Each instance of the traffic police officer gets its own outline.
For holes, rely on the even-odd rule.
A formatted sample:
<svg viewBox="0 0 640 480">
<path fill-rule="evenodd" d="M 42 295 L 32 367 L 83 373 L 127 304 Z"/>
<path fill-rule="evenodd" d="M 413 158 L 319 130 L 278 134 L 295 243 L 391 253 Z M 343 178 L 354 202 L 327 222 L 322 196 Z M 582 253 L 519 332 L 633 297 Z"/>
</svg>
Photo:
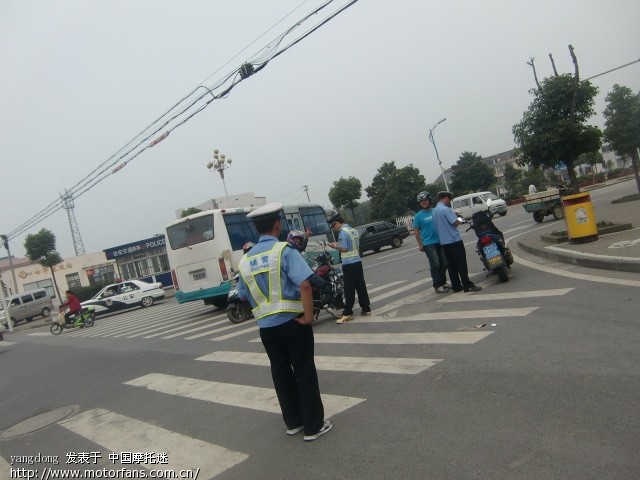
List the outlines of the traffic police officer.
<svg viewBox="0 0 640 480">
<path fill-rule="evenodd" d="M 340 214 L 337 214 L 329 220 L 330 227 L 338 232 L 338 242 L 328 243 L 329 246 L 340 251 L 342 260 L 342 266 L 344 277 L 345 299 L 345 306 L 341 318 L 337 319 L 336 323 L 341 324 L 353 318 L 353 308 L 355 301 L 355 293 L 358 292 L 358 301 L 361 308 L 361 316 L 371 316 L 370 302 L 365 282 L 362 263 L 359 253 L 359 235 L 357 231 L 344 222 Z"/>
<path fill-rule="evenodd" d="M 240 274 L 238 292 L 241 299 L 250 301 L 260 330 L 260 337 L 270 360 L 272 377 L 285 423 L 287 427 L 286 434 L 293 435 L 304 430 L 304 441 L 312 441 L 332 429 L 331 421 L 325 419 L 314 360 L 313 315 L 313 302 L 312 289 L 308 279 L 313 273 L 299 252 L 286 243 L 278 241 L 284 220 L 283 205 L 279 203 L 271 203 L 260 207 L 248 214 L 261 236 L 259 240 L 242 259 L 239 264 Z"/>
</svg>

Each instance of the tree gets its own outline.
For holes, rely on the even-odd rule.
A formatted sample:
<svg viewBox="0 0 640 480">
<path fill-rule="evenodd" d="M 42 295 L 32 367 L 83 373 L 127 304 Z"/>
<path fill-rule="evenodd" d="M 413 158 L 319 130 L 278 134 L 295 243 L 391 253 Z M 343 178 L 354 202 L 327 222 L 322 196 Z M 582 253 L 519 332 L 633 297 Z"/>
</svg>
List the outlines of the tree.
<svg viewBox="0 0 640 480">
<path fill-rule="evenodd" d="M 346 208 L 350 209 L 353 219 L 355 220 L 354 208 L 358 206 L 359 202 L 358 201 L 362 195 L 362 185 L 359 179 L 351 176 L 346 179 L 342 177 L 338 180 L 333 182 L 333 187 L 331 187 L 328 193 L 328 198 L 336 209 Z"/>
<path fill-rule="evenodd" d="M 371 202 L 370 221 L 383 219 L 392 220 L 396 217 L 404 215 L 415 208 L 417 194 L 425 188 L 425 177 L 411 164 L 398 170 L 393 161 L 384 163 L 378 170 L 371 183 L 365 190 Z"/>
<path fill-rule="evenodd" d="M 640 178 L 638 168 L 638 148 L 640 148 L 640 92 L 635 94 L 627 87 L 616 84 L 611 92 L 607 94 L 606 99 L 607 105 L 603 113 L 605 120 L 604 138 L 611 144 L 613 150 L 625 157 L 630 155 L 638 190 L 640 194 Z"/>
<path fill-rule="evenodd" d="M 581 164 L 587 164 L 591 166 L 592 176 L 592 181 L 595 185 L 595 165 L 603 163 L 603 155 L 598 151 L 590 152 L 581 154 L 578 158 L 578 162 Z"/>
<path fill-rule="evenodd" d="M 509 163 L 506 165 L 504 173 L 505 181 L 505 185 L 510 195 L 511 194 L 521 194 L 522 177 L 523 172 Z"/>
<path fill-rule="evenodd" d="M 201 212 L 202 210 L 196 207 L 187 207 L 189 208 L 183 210 L 181 214 L 181 218 L 183 218 L 193 214 Z"/>
<path fill-rule="evenodd" d="M 496 182 L 496 178 L 491 168 L 482 161 L 482 157 L 476 153 L 466 151 L 461 154 L 457 163 L 451 167 L 453 175 L 451 187 L 453 191 L 456 195 L 461 195 L 470 192 L 489 190 Z"/>
<path fill-rule="evenodd" d="M 520 122 L 513 127 L 514 138 L 520 149 L 519 163 L 523 165 L 527 164 L 535 168 L 540 167 L 554 168 L 562 162 L 566 165 L 574 190 L 578 191 L 574 164 L 580 154 L 600 150 L 602 132 L 597 127 L 584 124 L 595 113 L 593 107 L 598 89 L 588 81 L 578 81 L 570 73 L 544 79 L 538 88 L 530 91 L 534 98 Z"/>
<path fill-rule="evenodd" d="M 60 255 L 56 250 L 56 239 L 54 234 L 47 229 L 43 228 L 36 234 L 27 234 L 24 244 L 26 255 L 32 262 L 37 262 L 44 267 L 50 269 L 55 289 L 59 299 L 61 296 L 57 284 L 54 272 L 54 266 L 61 263 L 62 259 Z"/>
</svg>

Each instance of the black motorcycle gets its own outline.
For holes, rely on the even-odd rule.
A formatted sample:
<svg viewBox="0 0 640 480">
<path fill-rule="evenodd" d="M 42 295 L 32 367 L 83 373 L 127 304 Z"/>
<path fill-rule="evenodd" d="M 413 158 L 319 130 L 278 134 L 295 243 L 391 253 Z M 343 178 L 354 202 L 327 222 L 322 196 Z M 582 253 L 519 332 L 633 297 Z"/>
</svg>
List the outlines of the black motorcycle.
<svg viewBox="0 0 640 480">
<path fill-rule="evenodd" d="M 228 294 L 226 312 L 229 319 L 232 323 L 239 324 L 249 319 L 253 318 L 252 309 L 249 302 L 241 300 L 238 294 L 238 290 L 237 285 L 239 277 L 239 273 L 236 273 L 233 278 L 231 288 Z"/>
<path fill-rule="evenodd" d="M 340 310 L 344 308 L 344 285 L 343 274 L 341 270 L 333 266 L 333 257 L 326 249 L 315 258 L 314 266 L 312 268 L 316 277 L 312 277 L 310 281 L 313 291 L 314 320 L 316 322 L 320 313 L 323 309 L 335 318 L 339 318 L 342 313 Z"/>
<path fill-rule="evenodd" d="M 473 214 L 467 231 L 473 230 L 478 238 L 476 246 L 476 251 L 480 257 L 485 270 L 489 275 L 496 274 L 501 282 L 507 282 L 509 278 L 508 271 L 514 260 L 509 248 L 505 245 L 503 233 L 493 224 L 491 212 L 487 209 L 486 211 L 480 211 Z M 490 206 L 491 201 L 489 200 L 486 206 Z"/>
</svg>

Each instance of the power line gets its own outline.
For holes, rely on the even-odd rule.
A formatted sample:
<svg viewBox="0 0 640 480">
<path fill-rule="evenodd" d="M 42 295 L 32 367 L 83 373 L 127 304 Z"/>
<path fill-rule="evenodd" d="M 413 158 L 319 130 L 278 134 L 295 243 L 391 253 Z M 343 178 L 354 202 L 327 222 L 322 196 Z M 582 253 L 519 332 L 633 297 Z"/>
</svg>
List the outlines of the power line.
<svg viewBox="0 0 640 480">
<path fill-rule="evenodd" d="M 230 72 L 210 87 L 200 85 L 191 91 L 165 112 L 67 191 L 76 199 L 110 176 L 115 174 L 142 153 L 166 138 L 170 132 L 184 124 L 211 104 L 214 100 L 226 98 L 237 84 L 263 69 L 268 63 L 295 45 L 359 0 L 352 0 L 324 18 L 306 32 L 294 40 L 284 48 L 279 49 L 280 45 L 289 34 L 330 5 L 335 0 L 328 0 L 296 23 L 261 49 L 249 60 Z M 58 198 L 8 234 L 8 238 L 13 238 L 25 232 L 65 206 L 62 199 Z M 307 1 L 306 0 L 262 34 L 231 59 L 236 57 L 277 25 Z M 179 108 L 188 98 L 196 96 L 185 107 Z M 200 88 L 204 88 L 206 92 L 196 94 Z M 219 93 L 213 93 L 219 89 L 224 89 Z M 159 134 L 166 126 L 167 130 Z M 204 100 L 209 94 L 211 98 Z M 158 133 L 160 136 L 152 140 Z M 221 66 L 216 72 L 230 61 Z M 196 106 L 203 101 L 202 105 Z"/>
</svg>

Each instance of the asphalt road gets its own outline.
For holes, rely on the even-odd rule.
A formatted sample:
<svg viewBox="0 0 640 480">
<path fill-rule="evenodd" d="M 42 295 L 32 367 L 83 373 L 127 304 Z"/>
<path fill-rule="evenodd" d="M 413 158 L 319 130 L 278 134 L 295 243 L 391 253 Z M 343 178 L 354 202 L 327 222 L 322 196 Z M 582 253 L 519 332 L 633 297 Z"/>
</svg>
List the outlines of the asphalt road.
<svg viewBox="0 0 640 480">
<path fill-rule="evenodd" d="M 55 338 L 45 328 L 17 332 L 0 345 L 0 478 L 9 478 L 10 468 L 52 473 L 48 469 L 130 469 L 197 470 L 199 479 L 401 479 L 545 479 L 631 479 L 640 477 L 640 434 L 637 308 L 638 286 L 598 282 L 598 278 L 637 279 L 627 274 L 583 269 L 534 259 L 518 251 L 508 283 L 485 277 L 472 245 L 467 245 L 468 261 L 475 282 L 484 287 L 481 293 L 436 295 L 430 285 L 427 260 L 409 237 L 403 247 L 364 256 L 365 272 L 375 316 L 338 326 L 326 316 L 314 327 L 320 384 L 335 429 L 314 442 L 304 443 L 301 436 L 287 437 L 275 400 L 269 371 L 255 325 L 230 325 L 223 312 L 198 304 L 179 305 L 171 299 L 152 307 L 100 318 L 91 329 L 69 332 Z M 512 207 L 507 216 L 495 220 L 508 238 L 537 225 L 522 208 Z M 17 463 L 38 455 L 58 456 L 59 462 Z M 474 242 L 470 231 L 464 242 Z M 152 463 L 164 457 L 169 463 Z"/>
</svg>

